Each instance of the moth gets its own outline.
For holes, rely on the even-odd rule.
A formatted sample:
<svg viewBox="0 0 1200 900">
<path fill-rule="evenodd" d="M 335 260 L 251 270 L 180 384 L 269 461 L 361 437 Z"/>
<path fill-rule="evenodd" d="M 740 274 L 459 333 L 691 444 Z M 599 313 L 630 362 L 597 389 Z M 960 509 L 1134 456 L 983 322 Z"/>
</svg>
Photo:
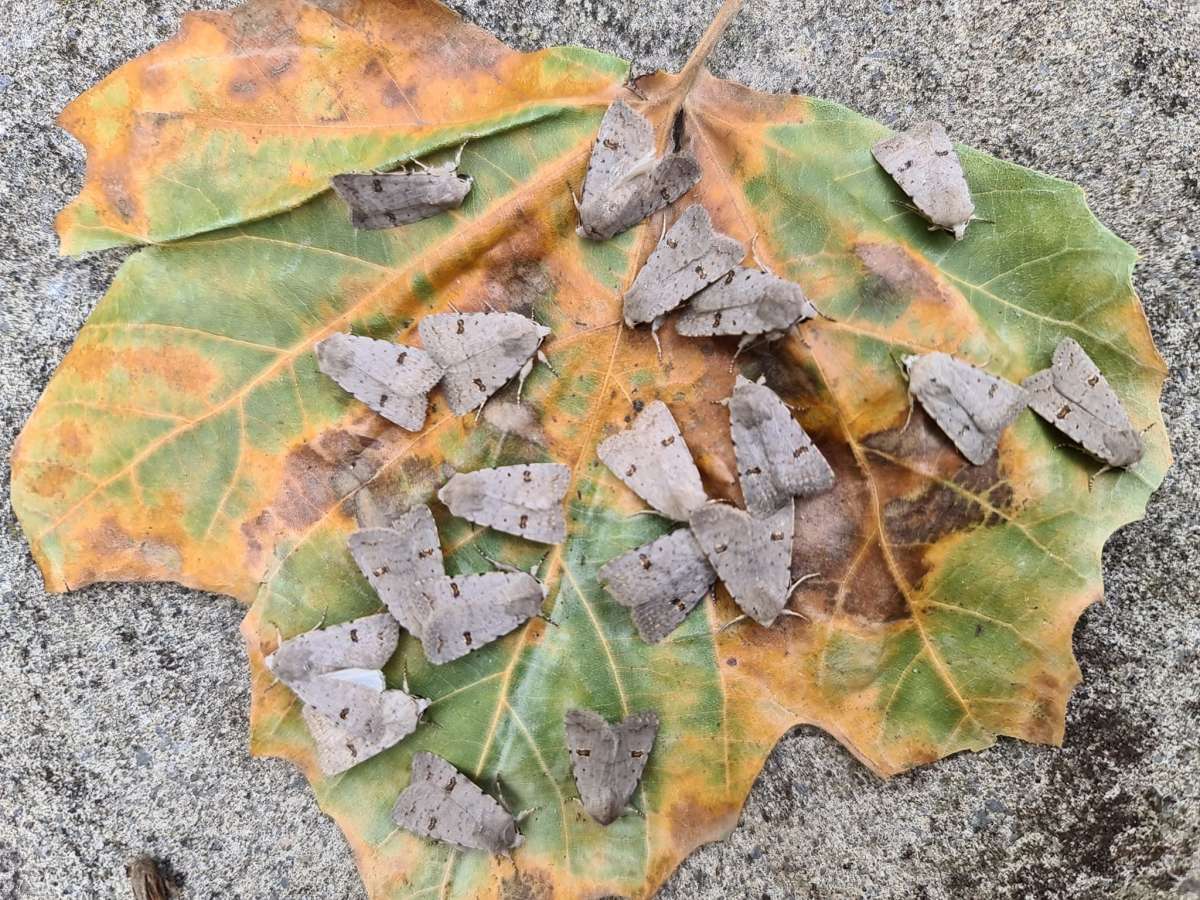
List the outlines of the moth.
<svg viewBox="0 0 1200 900">
<path fill-rule="evenodd" d="M 571 709 L 565 715 L 566 743 L 576 783 L 584 810 L 600 824 L 607 826 L 621 815 L 641 778 L 659 727 L 659 721 L 656 713 L 645 711 L 630 715 L 617 725 L 610 724 L 600 715 L 589 710 Z"/>
<path fill-rule="evenodd" d="M 1029 405 L 1037 414 L 1080 445 L 1090 454 L 1109 466 L 1121 468 L 1134 465 L 1142 458 L 1144 451 L 1141 435 L 1134 429 L 1127 412 L 1099 369 L 1078 343 L 1070 338 L 1064 338 L 1058 344 L 1053 355 L 1051 367 L 1026 378 L 1022 385 L 1029 394 Z"/>
<path fill-rule="evenodd" d="M 704 504 L 707 499 L 693 458 L 668 407 L 662 401 L 654 401 L 646 406 L 630 427 L 602 441 L 597 450 L 599 458 L 614 474 L 662 515 L 668 518 L 686 522 L 692 511 Z"/>
<path fill-rule="evenodd" d="M 770 515 L 794 497 L 801 499 L 832 489 L 835 475 L 825 458 L 776 393 L 764 384 L 752 382 L 739 375 L 728 404 L 735 455 L 746 508 L 752 515 L 760 517 Z"/>
<path fill-rule="evenodd" d="M 428 506 L 418 505 L 402 515 L 388 527 L 378 527 L 359 530 L 350 536 L 348 543 L 353 558 L 392 616 L 406 630 L 419 639 L 430 610 L 426 595 L 417 587 L 421 582 L 442 577 L 444 573 L 444 562 L 435 522 Z"/>
<path fill-rule="evenodd" d="M 420 637 L 426 657 L 435 665 L 447 663 L 475 651 L 517 628 L 539 613 L 546 596 L 544 587 L 533 575 L 523 572 L 506 572 L 496 571 L 473 575 L 445 576 L 420 583 L 419 588 L 425 596 L 430 612 L 421 629 Z"/>
<path fill-rule="evenodd" d="M 426 167 L 419 164 L 416 170 L 403 169 L 387 173 L 347 173 L 334 176 L 331 180 L 333 189 L 350 208 L 352 225 L 356 228 L 373 230 L 389 228 L 426 219 L 447 210 L 459 208 L 474 184 L 471 176 L 457 173 L 461 152 L 459 157 L 438 166 Z"/>
<path fill-rule="evenodd" d="M 709 213 L 702 205 L 694 204 L 688 208 L 665 234 L 640 271 L 623 299 L 624 319 L 630 327 L 651 322 L 656 332 L 664 316 L 701 290 L 725 275 L 742 260 L 745 251 L 740 242 L 714 230 Z"/>
<path fill-rule="evenodd" d="M 566 525 L 562 502 L 570 483 L 570 468 L 553 462 L 482 469 L 467 473 L 457 473 L 438 491 L 438 497 L 455 515 L 476 523 L 542 543 L 557 544 L 566 538 Z"/>
<path fill-rule="evenodd" d="M 422 751 L 413 756 L 410 785 L 401 792 L 392 811 L 392 820 L 401 827 L 417 835 L 434 839 L 465 850 L 475 849 L 505 854 L 521 845 L 522 841 L 515 818 L 496 801 L 445 760 L 431 753 Z"/>
<path fill-rule="evenodd" d="M 983 465 L 995 454 L 1001 434 L 1028 404 L 1028 393 L 1021 387 L 944 353 L 935 352 L 918 356 L 906 356 L 903 361 L 912 394 L 966 458 L 975 465 Z"/>
<path fill-rule="evenodd" d="M 641 638 L 649 643 L 657 643 L 673 632 L 684 620 L 688 614 L 710 591 L 716 579 L 716 574 L 690 530 L 682 528 L 619 556 L 602 566 L 598 573 L 598 580 L 619 604 L 630 609 L 634 624 Z"/>
<path fill-rule="evenodd" d="M 515 376 L 519 376 L 522 383 L 532 368 L 533 360 L 550 329 L 520 314 L 508 312 L 432 314 L 419 321 L 418 329 L 425 350 L 444 371 L 443 384 L 453 414 L 461 415 L 483 405 L 487 399 Z"/>
<path fill-rule="evenodd" d="M 936 229 L 948 231 L 960 241 L 975 211 L 959 158 L 943 126 L 935 121 L 924 121 L 908 130 L 876 143 L 872 149 L 873 156 L 910 198 L 921 215 Z"/>
<path fill-rule="evenodd" d="M 130 887 L 134 900 L 167 900 L 174 895 L 171 885 L 162 874 L 156 861 L 152 857 L 144 856 L 135 859 L 126 865 L 126 873 L 130 881 Z"/>
<path fill-rule="evenodd" d="M 791 563 L 794 535 L 794 502 L 789 499 L 784 506 L 765 518 L 755 518 L 745 511 L 721 502 L 709 502 L 692 513 L 689 524 L 697 542 L 735 602 L 745 614 L 763 626 L 770 626 L 784 610 L 794 585 L 790 585 Z"/>
<path fill-rule="evenodd" d="M 395 651 L 399 638 L 399 625 L 385 612 L 322 629 L 313 630 L 283 642 L 266 660 L 267 668 L 296 694 L 304 704 L 302 712 L 317 747 L 318 762 L 325 775 L 336 774 L 383 751 L 414 731 L 429 702 L 400 690 L 388 690 L 381 669 Z"/>
<path fill-rule="evenodd" d="M 426 418 L 428 392 L 442 379 L 442 369 L 424 350 L 395 343 L 343 333 L 336 333 L 317 343 L 315 349 L 319 370 L 368 407 L 390 421 L 409 431 L 420 431 Z"/>
<path fill-rule="evenodd" d="M 577 231 L 580 236 L 594 240 L 605 240 L 628 229 L 686 193 L 700 178 L 700 167 L 694 156 L 686 151 L 670 153 L 660 158 L 655 154 L 653 129 L 645 117 L 619 100 L 609 106 L 602 121 L 590 159 L 581 199 L 578 204 L 580 223 Z"/>
<path fill-rule="evenodd" d="M 749 338 L 765 335 L 770 337 L 781 335 L 796 324 L 819 315 L 799 285 L 765 270 L 738 266 L 695 295 L 676 321 L 676 332 L 689 337 L 739 335 L 743 337 L 743 345 Z"/>
</svg>

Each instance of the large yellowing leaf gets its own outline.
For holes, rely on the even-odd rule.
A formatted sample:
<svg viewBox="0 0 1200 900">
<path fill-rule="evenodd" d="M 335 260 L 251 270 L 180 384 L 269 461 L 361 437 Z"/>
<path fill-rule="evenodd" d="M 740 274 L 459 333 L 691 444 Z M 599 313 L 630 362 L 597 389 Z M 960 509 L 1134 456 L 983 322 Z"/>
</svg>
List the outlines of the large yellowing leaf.
<svg viewBox="0 0 1200 900">
<path fill-rule="evenodd" d="M 257 0 L 234 14 L 192 16 L 179 37 L 112 75 L 66 110 L 64 120 L 89 147 L 89 181 L 59 222 L 66 250 L 154 241 L 127 261 L 49 386 L 14 452 L 13 501 L 49 587 L 60 591 L 99 580 L 171 579 L 253 602 L 244 624 L 253 670 L 253 751 L 294 759 L 352 842 L 372 897 L 648 895 L 691 849 L 728 831 L 763 760 L 783 731 L 802 721 L 822 726 L 878 773 L 889 774 L 1006 736 L 1059 742 L 1067 698 L 1079 676 L 1069 641 L 1079 612 L 1101 594 L 1100 549 L 1109 533 L 1140 514 L 1170 461 L 1158 403 L 1164 372 L 1130 283 L 1134 252 L 1095 221 L 1077 187 L 962 149 L 979 216 L 962 242 L 925 228 L 869 154 L 884 128 L 843 108 L 812 99 L 761 95 L 701 72 L 641 80 L 644 103 L 622 88 L 623 62 L 574 47 L 518 55 L 430 2 Z M 640 104 L 665 134 L 676 109 L 705 174 L 686 202 L 704 202 L 720 228 L 750 244 L 775 271 L 798 281 L 827 316 L 738 361 L 791 402 L 838 474 L 835 491 L 798 506 L 794 572 L 818 572 L 793 603 L 807 618 L 715 631 L 737 612 L 725 596 L 701 606 L 668 642 L 648 647 L 594 579 L 600 564 L 664 531 L 597 461 L 594 447 L 654 398 L 669 403 L 714 495 L 739 500 L 722 398 L 732 387 L 730 343 L 680 338 L 664 328 L 661 362 L 648 332 L 622 326 L 620 297 L 660 233 L 659 219 L 604 244 L 578 239 L 573 205 L 602 111 L 615 96 Z M 457 662 L 433 668 L 407 637 L 387 673 L 432 700 L 433 725 L 340 777 L 322 778 L 293 695 L 269 680 L 261 659 L 284 636 L 379 609 L 344 546 L 364 491 L 394 509 L 431 500 L 447 463 L 459 469 L 541 459 L 570 465 L 569 537 L 543 564 L 551 616 Z M 519 429 L 507 391 L 481 419 L 452 417 L 437 393 L 426 429 L 414 436 L 382 421 L 317 373 L 312 344 L 338 329 L 409 341 L 421 315 L 488 304 L 530 313 L 554 329 L 546 348 L 556 373 L 540 367 L 527 386 Z M 1102 367 L 1145 435 L 1148 453 L 1134 469 L 1087 481 L 1097 468 L 1030 413 L 1017 420 L 992 464 L 970 467 L 918 410 L 906 428 L 907 392 L 893 357 L 913 351 L 948 350 L 1016 381 L 1044 366 L 1061 336 L 1075 337 Z M 388 816 L 417 749 L 433 749 L 485 784 L 499 774 L 513 807 L 534 808 L 512 860 L 452 851 L 395 830 Z M 664 724 L 635 802 L 646 811 L 601 829 L 578 806 L 563 745 L 562 712 L 579 704 L 613 717 L 654 708 Z M 390 232 L 355 232 L 326 179 L 339 170 L 383 166 L 468 140 L 461 166 L 476 182 L 463 209 Z M 451 572 L 486 570 L 480 551 L 528 567 L 543 550 L 456 520 L 434 502 Z"/>
</svg>

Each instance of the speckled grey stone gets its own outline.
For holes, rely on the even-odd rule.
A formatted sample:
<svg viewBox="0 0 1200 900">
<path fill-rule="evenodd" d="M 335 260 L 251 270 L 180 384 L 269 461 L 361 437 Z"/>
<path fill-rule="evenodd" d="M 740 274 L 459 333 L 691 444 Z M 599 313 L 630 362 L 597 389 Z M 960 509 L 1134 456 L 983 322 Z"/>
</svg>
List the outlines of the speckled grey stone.
<svg viewBox="0 0 1200 900">
<path fill-rule="evenodd" d="M 713 59 L 714 71 L 763 89 L 811 93 L 840 101 L 893 125 L 937 117 L 957 139 L 1083 184 L 1099 217 L 1142 252 L 1135 280 L 1172 373 L 1164 401 L 1177 462 L 1143 522 L 1123 530 L 1105 552 L 1107 600 L 1084 615 L 1074 641 L 1085 680 L 1070 702 L 1066 748 L 1058 750 L 1003 741 L 985 754 L 963 755 L 883 783 L 822 732 L 801 728 L 773 752 L 730 841 L 697 852 L 667 884 L 666 898 L 1200 897 L 1200 602 L 1200 382 L 1200 88 L 1200 5 L 1193 0 L 845 0 L 751 0 Z M 0 523 L 0 900 L 128 897 L 121 864 L 139 851 L 166 857 L 191 898 L 363 898 L 349 850 L 296 771 L 284 762 L 252 760 L 247 753 L 248 682 L 236 603 L 167 586 L 105 586 L 48 598 L 4 498 Z M 69 99 L 123 61 L 171 34 L 188 3 L 180 0 L 10 0 L 0 17 L 0 464 L 5 490 L 10 442 L 122 258 L 122 251 L 58 260 L 49 222 L 82 180 L 82 152 L 51 120 Z M 639 70 L 681 64 L 716 0 L 627 3 L 610 0 L 459 0 L 464 14 L 522 48 L 571 41 L 636 58 Z"/>
</svg>

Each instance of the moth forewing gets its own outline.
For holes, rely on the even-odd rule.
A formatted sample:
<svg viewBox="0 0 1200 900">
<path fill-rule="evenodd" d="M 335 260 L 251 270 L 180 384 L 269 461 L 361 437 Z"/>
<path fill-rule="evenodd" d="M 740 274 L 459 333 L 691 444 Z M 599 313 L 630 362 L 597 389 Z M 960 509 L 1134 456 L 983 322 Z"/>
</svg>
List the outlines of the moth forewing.
<svg viewBox="0 0 1200 900">
<path fill-rule="evenodd" d="M 284 641 L 264 662 L 274 675 L 290 687 L 317 676 L 341 669 L 362 669 L 369 670 L 382 668 L 394 653 L 399 640 L 399 625 L 388 613 L 379 613 L 325 628 L 314 629 Z"/>
<path fill-rule="evenodd" d="M 498 390 L 520 373 L 525 365 L 533 358 L 550 329 L 527 317 L 511 312 L 435 314 L 424 317 L 417 325 L 424 348 L 444 371 L 442 382 L 450 406 L 455 415 L 461 415 L 479 407 Z"/>
<path fill-rule="evenodd" d="M 444 575 L 444 563 L 434 519 L 428 506 L 418 505 L 402 515 L 388 527 L 366 528 L 353 533 L 348 540 L 349 549 L 358 567 L 387 607 L 390 614 L 406 630 L 418 637 L 430 610 L 424 595 L 417 587 L 420 582 Z"/>
<path fill-rule="evenodd" d="M 676 332 L 689 337 L 734 335 L 747 336 L 780 333 L 819 314 L 806 296 L 801 286 L 767 271 L 738 266 L 695 295 L 676 321 Z"/>
<path fill-rule="evenodd" d="M 1070 338 L 1063 338 L 1056 347 L 1050 368 L 1027 378 L 1022 384 L 1029 394 L 1029 405 L 1037 414 L 1080 445 L 1091 455 L 1110 466 L 1122 468 L 1136 464 L 1144 455 L 1144 444 L 1120 400 L 1096 365 L 1077 342 Z"/>
<path fill-rule="evenodd" d="M 742 260 L 745 248 L 737 240 L 714 231 L 709 213 L 701 204 L 692 204 L 665 234 L 640 271 L 623 299 L 624 319 L 630 327 L 656 321 L 708 285 L 722 277 Z"/>
<path fill-rule="evenodd" d="M 453 514 L 473 522 L 542 543 L 554 544 L 562 542 L 566 535 L 566 523 L 562 502 L 570 483 L 570 468 L 555 462 L 508 466 L 455 474 L 438 492 L 438 497 Z"/>
<path fill-rule="evenodd" d="M 601 123 L 591 157 L 579 207 L 579 235 L 594 240 L 605 240 L 637 224 L 656 211 L 678 199 L 698 181 L 700 174 L 698 163 L 689 153 L 672 153 L 660 158 L 655 155 L 653 129 L 646 118 L 621 101 L 616 101 L 608 108 Z"/>
<path fill-rule="evenodd" d="M 936 227 L 950 232 L 961 240 L 974 213 L 974 206 L 958 155 L 943 126 L 934 120 L 916 124 L 909 130 L 880 141 L 872 149 L 873 156 L 910 198 L 920 214 Z"/>
<path fill-rule="evenodd" d="M 383 417 L 409 431 L 419 431 L 425 423 L 428 392 L 442 379 L 442 370 L 427 353 L 421 349 L 372 338 L 336 332 L 315 345 L 319 370 L 346 391 Z"/>
<path fill-rule="evenodd" d="M 428 660 L 436 666 L 462 657 L 509 633 L 540 613 L 546 595 L 542 584 L 530 574 L 522 572 L 490 572 L 476 575 L 446 576 L 419 585 L 430 601 L 431 612 L 421 634 L 422 647 Z"/>
<path fill-rule="evenodd" d="M 331 180 L 332 188 L 350 208 L 352 225 L 356 228 L 374 230 L 394 227 L 415 222 L 461 206 L 473 185 L 472 177 L 458 174 L 456 163 L 451 163 L 411 171 L 406 169 L 388 173 L 348 173 L 334 176 Z"/>
<path fill-rule="evenodd" d="M 653 401 L 641 411 L 630 427 L 604 440 L 597 449 L 598 457 L 614 474 L 662 515 L 678 521 L 686 521 L 693 510 L 702 505 L 707 499 L 693 458 L 668 407 L 662 401 Z"/>
<path fill-rule="evenodd" d="M 716 578 L 716 574 L 689 529 L 681 528 L 617 557 L 599 568 L 598 579 L 617 603 L 631 609 L 634 623 L 642 639 L 650 643 L 657 643 L 673 632 L 695 606 L 709 593 Z"/>
<path fill-rule="evenodd" d="M 522 839 L 513 816 L 447 761 L 431 753 L 423 751 L 415 754 L 412 761 L 410 785 L 401 792 L 392 811 L 392 820 L 401 827 L 417 835 L 434 839 L 465 850 L 481 850 L 493 853 L 506 853 L 521 845 Z"/>
<path fill-rule="evenodd" d="M 791 561 L 794 538 L 795 517 L 794 502 L 790 501 L 766 518 L 755 518 L 745 511 L 722 502 L 710 502 L 696 510 L 690 518 L 691 529 L 707 558 L 735 602 L 745 614 L 763 626 L 770 627 L 787 605 L 791 581 Z"/>
<path fill-rule="evenodd" d="M 608 825 L 621 815 L 641 778 L 657 733 L 659 722 L 656 713 L 645 711 L 631 715 L 616 725 L 611 725 L 600 715 L 589 710 L 571 709 L 564 716 L 566 743 L 583 808 L 601 825 Z"/>
<path fill-rule="evenodd" d="M 356 734 L 339 721 L 323 714 L 309 704 L 303 707 L 302 714 L 315 743 L 318 765 L 323 773 L 328 776 L 339 774 L 393 746 L 416 729 L 422 715 L 429 705 L 428 700 L 410 695 L 401 690 L 388 690 L 382 694 L 378 727 L 366 735 Z"/>
<path fill-rule="evenodd" d="M 1028 404 L 1029 396 L 1024 388 L 944 353 L 934 353 L 905 357 L 904 362 L 911 392 L 964 456 L 975 465 L 985 464 L 995 453 L 1003 432 Z"/>
<path fill-rule="evenodd" d="M 823 455 L 777 394 L 765 385 L 752 382 L 739 375 L 728 404 L 732 437 L 740 482 L 747 511 L 760 517 L 772 514 L 792 497 L 802 499 L 832 489 L 835 474 Z"/>
</svg>

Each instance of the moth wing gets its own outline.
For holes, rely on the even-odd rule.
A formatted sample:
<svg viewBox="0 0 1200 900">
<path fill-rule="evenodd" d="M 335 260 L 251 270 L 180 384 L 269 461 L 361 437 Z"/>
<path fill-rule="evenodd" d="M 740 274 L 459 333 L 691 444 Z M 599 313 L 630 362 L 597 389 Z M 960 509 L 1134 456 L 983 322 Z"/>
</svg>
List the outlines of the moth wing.
<svg viewBox="0 0 1200 900">
<path fill-rule="evenodd" d="M 814 317 L 817 313 L 799 285 L 762 270 L 738 266 L 694 296 L 677 321 L 675 330 L 686 336 L 754 335 L 785 330 L 801 321 Z"/>
<path fill-rule="evenodd" d="M 623 298 L 624 320 L 631 326 L 651 322 L 671 311 L 709 284 L 723 276 L 741 261 L 745 251 L 739 241 L 725 235 L 715 232 L 708 211 L 700 204 L 692 204 L 663 236 Z"/>
<path fill-rule="evenodd" d="M 763 626 L 770 626 L 786 605 L 790 583 L 791 559 L 794 537 L 794 502 L 789 502 L 768 517 L 758 519 L 728 504 L 712 502 L 696 510 L 691 517 L 690 525 L 696 539 L 737 605 L 749 616 Z"/>
<path fill-rule="evenodd" d="M 540 583 L 531 575 L 521 572 L 490 572 L 482 574 L 441 578 L 421 585 L 430 599 L 431 613 L 421 636 L 422 645 L 429 662 L 439 665 L 459 658 L 514 630 L 539 613 L 545 597 Z"/>
<path fill-rule="evenodd" d="M 367 173 L 349 173 L 334 176 L 331 180 L 334 190 L 351 209 L 351 223 L 357 228 L 373 230 L 393 227 L 418 221 L 460 206 L 472 187 L 472 179 L 468 176 L 461 176 L 451 169 L 438 168 L 419 172 L 403 171 L 383 174 Z"/>
<path fill-rule="evenodd" d="M 641 779 L 656 737 L 659 726 L 658 716 L 652 711 L 643 711 L 630 715 L 615 728 L 618 736 L 618 748 L 613 781 L 615 789 L 622 799 L 620 805 L 623 809 L 636 789 Z"/>
<path fill-rule="evenodd" d="M 456 474 L 438 492 L 439 499 L 456 515 L 476 523 L 543 543 L 556 544 L 566 539 L 566 525 L 562 502 L 570 482 L 570 468 L 556 462 L 501 467 Z"/>
<path fill-rule="evenodd" d="M 834 482 L 834 473 L 825 458 L 776 393 L 768 387 L 750 381 L 739 375 L 729 403 L 731 430 L 740 481 L 747 509 L 752 515 L 763 516 L 773 513 L 791 497 L 804 498 L 829 490 Z"/>
<path fill-rule="evenodd" d="M 716 578 L 716 574 L 689 529 L 681 528 L 613 559 L 600 568 L 597 578 L 619 605 L 632 609 L 633 621 L 642 639 L 650 643 L 656 643 L 669 635 L 710 590 Z"/>
<path fill-rule="evenodd" d="M 597 450 L 599 458 L 616 476 L 660 513 L 678 521 L 686 521 L 691 512 L 703 504 L 706 500 L 698 469 L 670 411 L 662 401 L 655 401 L 645 407 L 629 428 L 601 442 Z"/>
<path fill-rule="evenodd" d="M 649 120 L 618 99 L 609 106 L 602 120 L 589 162 L 583 190 L 583 202 L 604 194 L 623 181 L 649 158 L 654 156 L 654 135 Z"/>
<path fill-rule="evenodd" d="M 620 741 L 615 729 L 600 716 L 589 710 L 572 709 L 566 713 L 564 721 L 567 747 L 576 784 L 582 804 L 589 815 L 602 825 L 608 825 L 620 815 L 627 798 L 619 797 L 616 768 Z"/>
<path fill-rule="evenodd" d="M 444 370 L 443 383 L 451 409 L 458 416 L 480 406 L 493 394 L 516 375 L 537 350 L 549 330 L 527 317 L 514 313 L 467 313 L 463 314 L 432 314 L 421 319 L 418 328 L 425 349 Z"/>
<path fill-rule="evenodd" d="M 420 505 L 410 510 L 393 523 L 392 527 L 369 528 L 354 532 L 348 541 L 350 551 L 359 568 L 387 607 L 390 614 L 408 631 L 418 637 L 430 610 L 424 595 L 417 586 L 420 582 L 444 576 L 444 563 L 435 523 L 428 506 Z"/>
<path fill-rule="evenodd" d="M 429 704 L 428 700 L 411 696 L 401 690 L 386 690 L 381 697 L 381 714 L 382 728 L 375 734 L 365 737 L 357 736 L 307 703 L 301 711 L 315 743 L 318 764 L 323 774 L 330 776 L 339 774 L 393 746 L 415 730 L 422 714 Z"/>
<path fill-rule="evenodd" d="M 583 235 L 595 239 L 606 239 L 627 230 L 685 194 L 701 178 L 699 164 L 690 153 L 682 152 L 668 155 L 657 161 L 649 171 L 630 178 L 627 182 L 613 187 L 608 195 L 589 203 L 585 201 L 580 207 Z"/>
<path fill-rule="evenodd" d="M 937 122 L 927 121 L 913 126 L 909 131 L 878 142 L 871 150 L 876 159 L 909 197 L 929 222 L 961 237 L 974 212 L 974 207 L 958 156 L 943 126 Z"/>
<path fill-rule="evenodd" d="M 392 819 L 398 825 L 418 835 L 435 839 L 465 849 L 477 849 L 501 853 L 519 845 L 521 840 L 512 817 L 492 798 L 450 764 L 434 754 L 422 751 L 413 756 L 411 781 L 398 798 L 392 812 Z"/>
<path fill-rule="evenodd" d="M 381 702 L 386 686 L 382 672 L 377 669 L 342 669 L 319 675 L 290 687 L 303 703 L 336 723 L 348 733 L 366 738 L 373 738 L 381 732 Z"/>
<path fill-rule="evenodd" d="M 1123 467 L 1135 464 L 1143 455 L 1144 445 L 1119 399 L 1097 367 L 1079 344 L 1070 338 L 1064 338 L 1056 347 L 1051 368 L 1028 378 L 1023 384 L 1030 396 L 1030 408 L 1081 445 L 1097 458 L 1110 465 Z"/>
<path fill-rule="evenodd" d="M 388 420 L 410 431 L 420 431 L 426 418 L 427 394 L 441 378 L 442 370 L 424 350 L 386 341 L 342 333 L 336 333 L 314 345 L 319 370 L 357 399 Z"/>
<path fill-rule="evenodd" d="M 1028 395 L 1023 388 L 941 352 L 908 358 L 907 364 L 912 392 L 964 456 L 975 465 L 981 465 L 994 455 L 1002 432 L 1028 404 Z"/>
<path fill-rule="evenodd" d="M 315 629 L 285 640 L 266 660 L 267 666 L 277 678 L 294 689 L 296 684 L 322 674 L 345 668 L 366 669 L 381 669 L 394 653 L 399 640 L 399 626 L 389 613 L 379 613 L 321 629 Z"/>
</svg>

